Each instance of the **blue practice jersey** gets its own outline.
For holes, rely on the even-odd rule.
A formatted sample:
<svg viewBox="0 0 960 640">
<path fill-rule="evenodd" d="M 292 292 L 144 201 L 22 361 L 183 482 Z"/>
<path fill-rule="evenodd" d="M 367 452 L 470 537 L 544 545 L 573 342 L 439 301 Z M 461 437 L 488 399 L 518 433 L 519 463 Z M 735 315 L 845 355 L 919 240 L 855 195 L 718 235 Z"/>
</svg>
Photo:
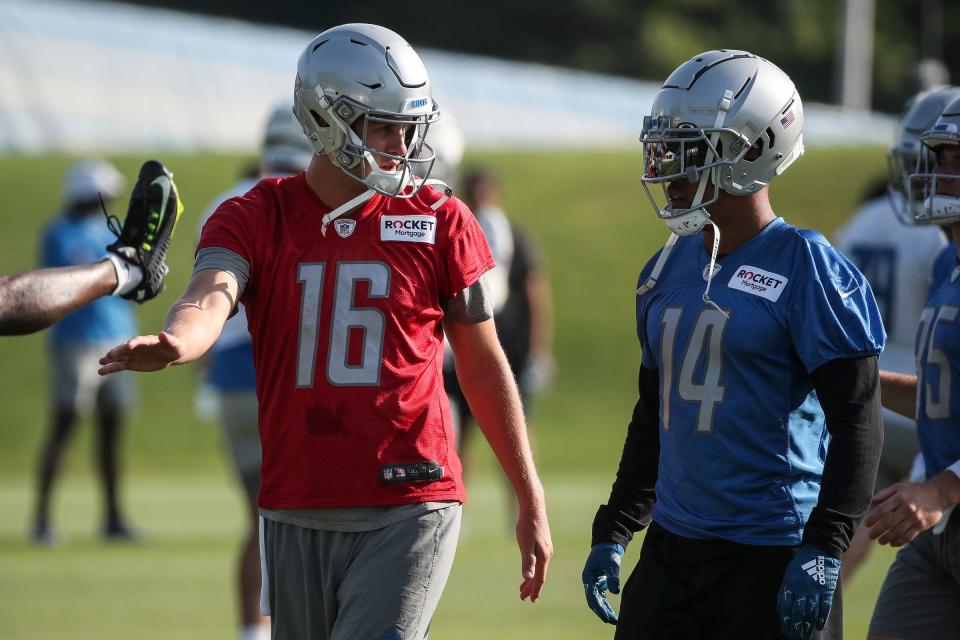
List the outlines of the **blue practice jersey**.
<svg viewBox="0 0 960 640">
<path fill-rule="evenodd" d="M 692 538 L 720 538 L 753 545 L 794 545 L 800 542 L 804 526 L 817 501 L 828 441 L 824 417 L 809 374 L 830 360 L 879 354 L 886 338 L 874 296 L 862 274 L 818 232 L 797 229 L 778 218 L 751 240 L 718 261 L 709 297 L 730 317 L 703 303 L 708 256 L 700 234 L 679 239 L 654 290 L 637 297 L 637 324 L 644 366 L 660 371 L 660 462 L 653 519 L 675 534 Z M 653 260 L 641 272 L 640 283 L 646 282 Z"/>
<path fill-rule="evenodd" d="M 136 329 L 131 303 L 118 297 L 104 296 L 80 308 L 58 321 L 51 330 L 51 339 L 56 344 L 84 345 L 125 340 L 135 335 Z M 80 265 L 94 262 L 106 255 L 105 247 L 117 238 L 108 230 L 102 216 L 61 217 L 52 222 L 46 229 L 42 242 L 42 262 L 44 267 L 60 267 Z"/>
<path fill-rule="evenodd" d="M 953 242 L 950 242 L 942 248 L 935 258 L 931 268 L 931 281 L 930 292 L 934 291 L 948 281 L 958 263 L 956 247 Z"/>
<path fill-rule="evenodd" d="M 943 285 L 929 296 L 922 313 L 917 331 L 916 348 L 918 379 L 917 429 L 927 477 L 932 478 L 960 459 L 960 267 L 955 267 L 951 275 Z"/>
</svg>

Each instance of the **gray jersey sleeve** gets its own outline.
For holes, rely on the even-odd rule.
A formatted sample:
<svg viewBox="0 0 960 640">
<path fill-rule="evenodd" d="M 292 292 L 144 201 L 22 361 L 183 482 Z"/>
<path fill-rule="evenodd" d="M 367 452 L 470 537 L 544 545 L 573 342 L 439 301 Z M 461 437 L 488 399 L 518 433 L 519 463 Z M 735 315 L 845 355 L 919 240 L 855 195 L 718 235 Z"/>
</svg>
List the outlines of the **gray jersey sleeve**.
<svg viewBox="0 0 960 640">
<path fill-rule="evenodd" d="M 472 285 L 462 290 L 459 296 L 449 299 L 442 305 L 445 312 L 445 320 L 466 324 L 476 324 L 491 319 L 494 314 L 494 302 L 488 280 L 491 271 L 487 271 Z"/>
<path fill-rule="evenodd" d="M 219 247 L 207 247 L 200 250 L 197 254 L 193 272 L 193 276 L 200 271 L 208 269 L 214 269 L 227 272 L 234 276 L 238 285 L 238 300 L 242 295 L 249 279 L 249 264 L 245 259 L 233 251 Z"/>
</svg>

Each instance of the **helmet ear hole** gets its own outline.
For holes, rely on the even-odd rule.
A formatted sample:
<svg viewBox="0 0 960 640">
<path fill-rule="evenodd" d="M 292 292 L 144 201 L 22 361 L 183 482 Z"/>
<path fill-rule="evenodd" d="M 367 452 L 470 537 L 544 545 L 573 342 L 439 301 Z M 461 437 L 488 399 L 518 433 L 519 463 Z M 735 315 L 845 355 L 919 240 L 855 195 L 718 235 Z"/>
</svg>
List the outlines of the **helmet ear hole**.
<svg viewBox="0 0 960 640">
<path fill-rule="evenodd" d="M 329 124 L 314 110 L 310 110 L 311 115 L 318 127 L 325 128 L 329 127 Z"/>
<path fill-rule="evenodd" d="M 743 160 L 749 162 L 753 162 L 761 156 L 763 152 L 763 140 L 761 139 L 751 147 L 744 156 Z"/>
<path fill-rule="evenodd" d="M 765 145 L 767 150 L 772 149 L 775 142 L 775 138 L 771 129 L 767 128 L 750 148 L 744 156 L 742 160 L 749 162 L 753 162 L 762 156 L 764 151 Z"/>
</svg>

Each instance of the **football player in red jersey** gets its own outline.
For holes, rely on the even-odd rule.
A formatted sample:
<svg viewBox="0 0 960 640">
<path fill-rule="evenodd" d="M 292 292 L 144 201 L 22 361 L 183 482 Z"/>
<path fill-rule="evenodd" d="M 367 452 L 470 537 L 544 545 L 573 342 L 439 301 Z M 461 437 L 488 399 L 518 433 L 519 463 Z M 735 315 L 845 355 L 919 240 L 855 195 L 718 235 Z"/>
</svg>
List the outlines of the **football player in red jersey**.
<svg viewBox="0 0 960 640">
<path fill-rule="evenodd" d="M 295 89 L 295 114 L 317 152 L 305 174 L 264 180 L 244 196 L 226 201 L 204 226 L 191 284 L 170 312 L 163 333 L 135 338 L 113 349 L 101 361 L 101 374 L 124 370 L 152 371 L 195 360 L 210 347 L 237 302 L 243 302 L 253 340 L 263 456 L 259 497 L 265 613 L 272 614 L 273 638 L 405 638 L 424 638 L 453 561 L 465 493 L 442 378 L 444 328 L 456 354 L 461 384 L 479 423 L 516 492 L 520 507 L 516 531 L 522 559 L 521 599 L 538 599 L 552 552 L 542 488 L 532 459 L 516 385 L 497 339 L 483 274 L 495 264 L 473 214 L 443 186 L 427 179 L 434 157 L 424 140 L 430 123 L 439 117 L 424 66 L 412 48 L 394 32 L 373 25 L 351 24 L 327 30 L 309 43 L 300 58 Z"/>
</svg>

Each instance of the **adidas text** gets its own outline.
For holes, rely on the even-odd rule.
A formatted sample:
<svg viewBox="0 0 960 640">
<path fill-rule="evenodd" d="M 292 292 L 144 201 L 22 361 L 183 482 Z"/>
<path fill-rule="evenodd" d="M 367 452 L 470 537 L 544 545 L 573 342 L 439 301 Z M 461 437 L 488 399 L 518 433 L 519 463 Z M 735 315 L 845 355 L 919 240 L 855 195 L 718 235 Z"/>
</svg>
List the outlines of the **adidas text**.
<svg viewBox="0 0 960 640">
<path fill-rule="evenodd" d="M 825 566 L 825 557 L 821 555 L 800 566 L 808 573 L 812 579 L 822 585 L 826 585 Z"/>
</svg>

